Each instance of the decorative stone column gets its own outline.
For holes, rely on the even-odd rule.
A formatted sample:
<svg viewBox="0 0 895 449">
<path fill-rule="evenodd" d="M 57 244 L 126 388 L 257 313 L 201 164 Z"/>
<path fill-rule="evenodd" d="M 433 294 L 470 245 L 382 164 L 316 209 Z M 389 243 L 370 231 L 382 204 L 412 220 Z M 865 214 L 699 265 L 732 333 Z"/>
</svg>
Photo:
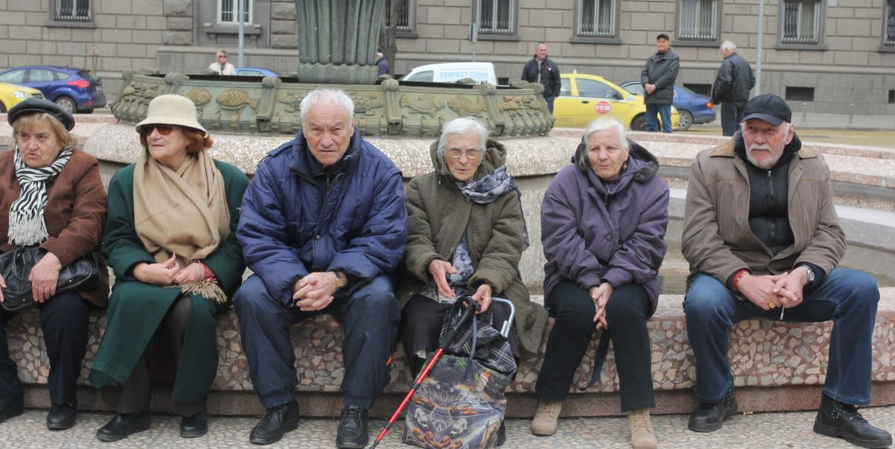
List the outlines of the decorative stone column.
<svg viewBox="0 0 895 449">
<path fill-rule="evenodd" d="M 296 14 L 298 20 L 299 46 L 299 80 L 303 83 L 356 84 L 373 84 L 377 77 L 375 62 L 376 50 L 379 37 L 382 13 L 383 0 L 295 0 Z"/>
</svg>

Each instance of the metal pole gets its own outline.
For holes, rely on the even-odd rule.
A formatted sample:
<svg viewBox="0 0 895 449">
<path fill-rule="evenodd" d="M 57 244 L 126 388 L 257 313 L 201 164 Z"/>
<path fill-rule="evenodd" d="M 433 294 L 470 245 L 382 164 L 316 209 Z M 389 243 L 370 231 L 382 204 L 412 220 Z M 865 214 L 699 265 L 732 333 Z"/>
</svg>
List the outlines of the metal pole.
<svg viewBox="0 0 895 449">
<path fill-rule="evenodd" d="M 765 0 L 759 0 L 759 14 L 757 47 L 756 76 L 755 96 L 761 95 L 761 76 L 763 39 L 764 25 L 764 6 Z"/>
<path fill-rule="evenodd" d="M 238 67 L 245 67 L 244 60 L 244 22 L 243 5 L 245 0 L 237 0 L 238 22 Z"/>
</svg>

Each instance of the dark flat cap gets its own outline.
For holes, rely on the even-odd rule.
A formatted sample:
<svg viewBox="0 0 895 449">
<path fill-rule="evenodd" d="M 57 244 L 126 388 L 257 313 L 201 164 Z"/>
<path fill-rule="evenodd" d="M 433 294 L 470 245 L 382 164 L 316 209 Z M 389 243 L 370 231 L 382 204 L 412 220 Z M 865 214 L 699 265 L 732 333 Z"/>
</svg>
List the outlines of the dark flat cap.
<svg viewBox="0 0 895 449">
<path fill-rule="evenodd" d="M 60 121 L 67 130 L 71 131 L 75 124 L 75 120 L 71 114 L 63 110 L 56 104 L 45 99 L 35 98 L 31 97 L 21 102 L 9 110 L 8 115 L 8 121 L 11 126 L 19 118 L 27 115 L 41 112 L 50 114 Z"/>
<path fill-rule="evenodd" d="M 657 40 L 661 39 L 670 40 L 668 34 L 663 32 L 658 35 L 656 39 Z"/>
<path fill-rule="evenodd" d="M 792 113 L 790 108 L 784 100 L 778 96 L 773 94 L 763 94 L 755 97 L 748 101 L 744 107 L 744 113 L 743 122 L 752 119 L 759 119 L 777 127 L 783 122 L 792 123 Z"/>
</svg>

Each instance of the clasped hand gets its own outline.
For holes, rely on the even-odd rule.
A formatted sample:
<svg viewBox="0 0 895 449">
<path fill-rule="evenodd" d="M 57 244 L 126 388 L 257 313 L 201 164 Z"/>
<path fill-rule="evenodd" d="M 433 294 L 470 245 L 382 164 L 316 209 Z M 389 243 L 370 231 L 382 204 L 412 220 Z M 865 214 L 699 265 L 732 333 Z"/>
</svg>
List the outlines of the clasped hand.
<svg viewBox="0 0 895 449">
<path fill-rule="evenodd" d="M 335 273 L 331 272 L 313 272 L 295 282 L 293 289 L 294 293 L 292 297 L 295 303 L 299 307 L 301 311 L 315 311 L 320 310 L 328 306 L 332 301 L 337 290 L 337 282 Z"/>
<path fill-rule="evenodd" d="M 141 282 L 156 285 L 166 286 L 171 285 L 179 285 L 202 282 L 205 278 L 205 268 L 203 264 L 199 262 L 194 262 L 187 266 L 181 269 L 176 260 L 176 254 L 172 254 L 170 258 L 163 262 L 150 264 L 146 263 L 142 263 L 135 265 L 132 271 L 134 277 Z"/>
<path fill-rule="evenodd" d="M 798 269 L 777 275 L 762 275 L 756 276 L 746 273 L 737 285 L 738 290 L 749 300 L 766 311 L 780 306 L 791 308 L 800 304 L 803 300 L 803 290 L 807 282 L 807 274 L 805 270 Z"/>
<path fill-rule="evenodd" d="M 608 329 L 608 322 L 606 318 L 606 306 L 614 290 L 613 286 L 609 282 L 604 282 L 598 286 L 591 287 L 588 291 L 591 298 L 595 303 L 596 311 L 594 318 L 597 330 Z"/>
</svg>

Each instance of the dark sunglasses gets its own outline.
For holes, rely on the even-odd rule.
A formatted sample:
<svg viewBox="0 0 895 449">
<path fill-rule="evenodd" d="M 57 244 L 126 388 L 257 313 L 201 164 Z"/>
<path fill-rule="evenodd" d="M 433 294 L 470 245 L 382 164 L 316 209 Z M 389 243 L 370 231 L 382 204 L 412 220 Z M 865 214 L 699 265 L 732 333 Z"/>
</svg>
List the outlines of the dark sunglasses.
<svg viewBox="0 0 895 449">
<path fill-rule="evenodd" d="M 165 136 L 169 135 L 172 131 L 175 125 L 161 124 L 150 124 L 141 126 L 141 130 L 140 132 L 142 136 L 147 136 L 152 133 L 153 129 L 157 129 L 160 135 Z"/>
</svg>

